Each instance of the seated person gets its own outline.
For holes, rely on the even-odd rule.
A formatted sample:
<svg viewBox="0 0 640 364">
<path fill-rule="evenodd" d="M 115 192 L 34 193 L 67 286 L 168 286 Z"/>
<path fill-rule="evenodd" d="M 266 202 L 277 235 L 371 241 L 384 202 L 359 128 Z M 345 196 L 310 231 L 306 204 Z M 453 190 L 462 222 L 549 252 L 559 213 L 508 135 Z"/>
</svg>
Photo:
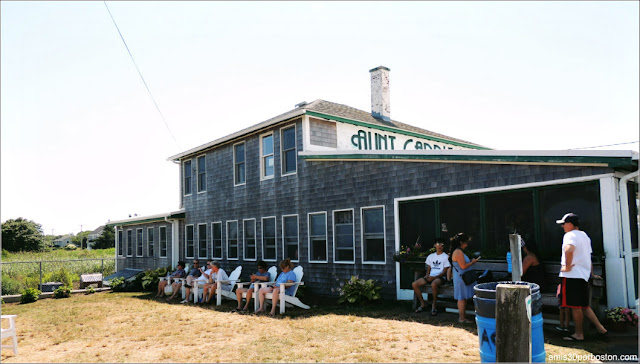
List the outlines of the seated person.
<svg viewBox="0 0 640 364">
<path fill-rule="evenodd" d="M 183 261 L 179 261 L 175 271 L 166 277 L 169 278 L 183 278 L 187 274 L 184 270 L 185 262 Z M 164 296 L 164 290 L 168 283 L 169 283 L 169 279 L 164 279 L 166 280 L 161 280 L 158 285 L 158 292 L 156 296 L 154 297 L 158 298 Z"/>
<path fill-rule="evenodd" d="M 535 243 L 530 242 L 526 244 L 522 240 L 521 245 L 523 250 L 525 254 L 522 264 L 522 275 L 521 280 L 527 282 L 534 283 L 539 285 L 541 291 L 543 290 L 544 282 L 544 269 L 537 256 L 537 251 Z"/>
<path fill-rule="evenodd" d="M 270 275 L 267 270 L 267 264 L 261 260 L 257 262 L 258 271 L 250 276 L 251 284 L 248 288 L 237 288 L 236 291 L 238 306 L 234 311 L 246 312 L 248 308 L 250 302 L 254 291 L 254 282 L 262 281 L 265 282 L 269 281 Z M 244 307 L 242 305 L 242 295 L 245 291 L 247 293 L 246 298 L 246 303 Z"/>
<path fill-rule="evenodd" d="M 424 311 L 426 305 L 421 291 L 421 287 L 427 284 L 430 284 L 432 289 L 432 306 L 431 315 L 434 316 L 437 314 L 437 309 L 436 305 L 438 292 L 438 287 L 445 283 L 450 269 L 449 257 L 448 254 L 444 253 L 444 240 L 440 238 L 437 238 L 434 243 L 436 251 L 428 256 L 425 262 L 426 268 L 426 273 L 424 277 L 420 278 L 411 284 L 415 294 L 420 302 L 420 306 L 416 309 L 416 313 Z"/>
<path fill-rule="evenodd" d="M 196 278 L 200 276 L 201 274 L 199 267 L 199 261 L 194 259 L 193 263 L 193 267 L 190 271 L 186 278 L 185 287 L 191 287 L 191 282 Z M 175 298 L 180 291 L 181 293 L 182 281 L 177 281 L 172 284 L 173 292 L 172 296 L 167 299 L 167 302 Z"/>
<path fill-rule="evenodd" d="M 217 288 L 221 283 L 216 281 L 224 281 L 229 280 L 229 278 L 225 271 L 221 267 L 219 262 L 211 262 L 211 268 L 212 272 L 208 280 L 208 283 L 205 284 L 203 288 L 203 302 L 209 303 L 212 297 L 216 295 Z M 221 284 L 221 288 L 227 290 L 231 290 L 232 286 L 228 283 L 223 283 L 225 284 Z"/>
<path fill-rule="evenodd" d="M 277 303 L 278 303 L 280 291 L 280 287 L 277 283 L 294 283 L 298 279 L 293 271 L 293 265 L 289 259 L 281 261 L 279 265 L 282 271 L 272 286 L 264 287 L 259 290 L 259 294 L 260 308 L 255 312 L 265 312 L 265 295 L 268 293 L 272 293 L 272 308 L 269 316 L 275 316 Z M 293 285 L 285 288 L 284 294 L 289 295 L 293 295 L 295 288 Z"/>
<path fill-rule="evenodd" d="M 208 282 L 208 279 L 212 273 L 212 269 L 210 267 L 211 260 L 207 260 L 205 267 L 199 268 L 200 272 L 200 276 L 195 279 L 196 280 L 191 280 L 191 284 L 185 284 L 185 290 L 186 298 L 180 303 L 188 303 L 190 294 L 191 294 L 191 290 L 193 285 L 198 285 L 201 287 Z M 197 301 L 197 297 L 194 297 L 194 303 L 198 302 Z M 187 280 L 189 277 L 193 277 L 188 275 Z"/>
</svg>

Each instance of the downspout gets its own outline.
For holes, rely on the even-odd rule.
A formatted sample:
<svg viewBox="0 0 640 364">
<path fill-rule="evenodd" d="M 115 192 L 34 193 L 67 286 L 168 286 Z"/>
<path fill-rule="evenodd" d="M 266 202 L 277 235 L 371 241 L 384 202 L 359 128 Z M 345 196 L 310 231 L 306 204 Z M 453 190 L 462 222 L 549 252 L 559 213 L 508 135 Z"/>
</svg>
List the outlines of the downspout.
<svg viewBox="0 0 640 364">
<path fill-rule="evenodd" d="M 116 273 L 119 272 L 118 267 L 118 244 L 120 243 L 118 240 L 118 226 L 116 225 L 114 225 L 115 237 L 116 242 L 115 243 L 115 250 L 114 254 L 115 258 L 115 271 Z"/>
<path fill-rule="evenodd" d="M 179 219 L 168 219 L 166 216 L 164 221 L 172 223 L 171 254 L 171 266 L 172 268 L 176 267 L 179 260 Z"/>
<path fill-rule="evenodd" d="M 637 308 L 637 298 L 635 294 L 636 277 L 634 275 L 632 256 L 633 252 L 631 242 L 631 231 L 628 201 L 628 192 L 627 183 L 630 179 L 639 177 L 639 172 L 635 171 L 622 177 L 619 182 L 619 201 L 621 213 L 622 232 L 623 242 L 623 256 L 624 260 L 627 285 L 627 306 L 630 308 Z"/>
</svg>

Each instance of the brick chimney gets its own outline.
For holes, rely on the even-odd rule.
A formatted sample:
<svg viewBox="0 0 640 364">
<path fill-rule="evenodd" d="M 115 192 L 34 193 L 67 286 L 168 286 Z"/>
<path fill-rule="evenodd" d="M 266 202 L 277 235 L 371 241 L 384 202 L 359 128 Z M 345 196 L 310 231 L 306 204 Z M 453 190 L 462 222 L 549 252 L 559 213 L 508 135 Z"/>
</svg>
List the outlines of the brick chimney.
<svg viewBox="0 0 640 364">
<path fill-rule="evenodd" d="M 391 121 L 390 114 L 390 101 L 389 78 L 390 69 L 383 66 L 379 66 L 369 71 L 371 75 L 371 115 L 376 118 L 386 121 Z"/>
</svg>

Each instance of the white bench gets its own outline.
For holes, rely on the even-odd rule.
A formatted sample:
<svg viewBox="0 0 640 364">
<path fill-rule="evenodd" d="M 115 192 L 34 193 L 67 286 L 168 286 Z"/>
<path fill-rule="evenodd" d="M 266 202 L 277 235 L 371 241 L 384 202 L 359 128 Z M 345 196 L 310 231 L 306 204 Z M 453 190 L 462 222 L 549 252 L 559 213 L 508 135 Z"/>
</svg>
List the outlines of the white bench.
<svg viewBox="0 0 640 364">
<path fill-rule="evenodd" d="M 1 340 L 4 340 L 6 338 L 12 338 L 12 345 L 1 345 L 1 349 L 7 349 L 11 348 L 14 352 L 14 356 L 18 354 L 18 345 L 15 320 L 18 315 L 1 315 L 1 319 L 9 319 L 9 328 L 1 328 Z"/>
</svg>

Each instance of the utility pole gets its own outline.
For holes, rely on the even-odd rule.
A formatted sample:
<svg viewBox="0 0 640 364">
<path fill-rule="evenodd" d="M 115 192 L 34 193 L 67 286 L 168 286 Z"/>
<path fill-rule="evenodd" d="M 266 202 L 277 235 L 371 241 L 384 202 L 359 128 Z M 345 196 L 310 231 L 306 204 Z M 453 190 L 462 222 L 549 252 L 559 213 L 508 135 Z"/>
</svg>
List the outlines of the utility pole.
<svg viewBox="0 0 640 364">
<path fill-rule="evenodd" d="M 82 237 L 80 237 L 80 244 L 81 244 L 80 248 L 82 249 L 82 245 L 83 241 L 82 242 Z M 80 225 L 80 229 L 81 227 L 80 234 L 82 233 L 82 229 L 83 225 L 81 223 Z"/>
</svg>

